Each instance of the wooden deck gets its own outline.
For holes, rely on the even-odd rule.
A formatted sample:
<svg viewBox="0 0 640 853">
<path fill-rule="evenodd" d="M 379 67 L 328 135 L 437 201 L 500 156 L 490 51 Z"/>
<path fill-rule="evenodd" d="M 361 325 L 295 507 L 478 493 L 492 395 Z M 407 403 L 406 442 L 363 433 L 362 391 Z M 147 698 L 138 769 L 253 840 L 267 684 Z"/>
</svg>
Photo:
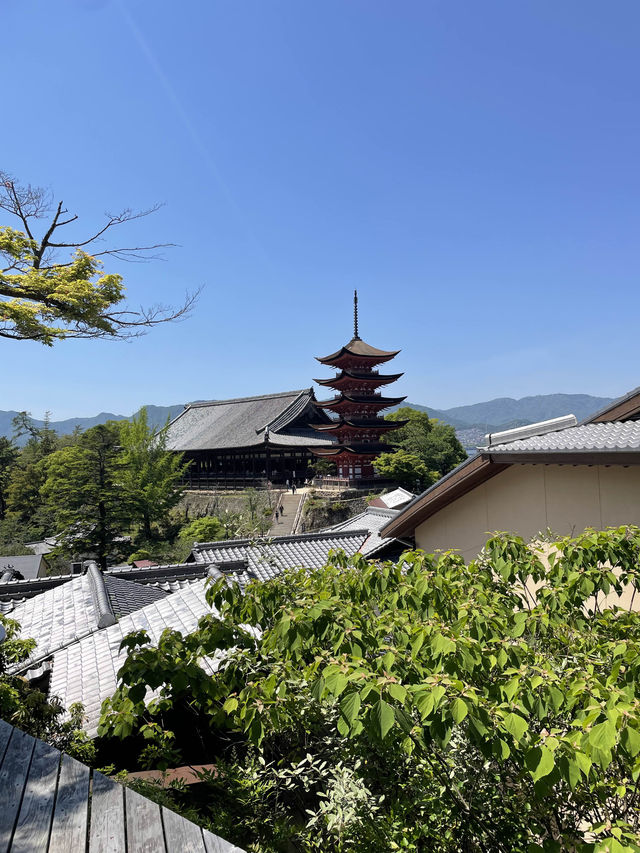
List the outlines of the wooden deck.
<svg viewBox="0 0 640 853">
<path fill-rule="evenodd" d="M 0 853 L 108 853 L 244 853 L 240 849 L 173 812 L 158 805 L 41 741 L 0 720 Z"/>
</svg>

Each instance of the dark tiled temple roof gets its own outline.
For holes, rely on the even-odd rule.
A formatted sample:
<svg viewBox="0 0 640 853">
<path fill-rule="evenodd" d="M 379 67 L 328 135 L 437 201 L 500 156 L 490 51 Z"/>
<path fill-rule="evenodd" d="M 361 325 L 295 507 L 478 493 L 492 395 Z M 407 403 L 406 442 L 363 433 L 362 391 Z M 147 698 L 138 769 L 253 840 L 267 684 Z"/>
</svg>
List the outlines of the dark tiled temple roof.
<svg viewBox="0 0 640 853">
<path fill-rule="evenodd" d="M 327 439 L 319 438 L 313 431 L 304 429 L 307 410 L 309 420 L 319 417 L 313 407 L 314 396 L 312 388 L 275 394 L 229 400 L 204 402 L 191 404 L 169 424 L 167 434 L 167 449 L 177 451 L 212 450 L 265 445 L 265 430 L 271 445 L 281 444 L 307 446 L 311 444 L 328 444 Z"/>
</svg>

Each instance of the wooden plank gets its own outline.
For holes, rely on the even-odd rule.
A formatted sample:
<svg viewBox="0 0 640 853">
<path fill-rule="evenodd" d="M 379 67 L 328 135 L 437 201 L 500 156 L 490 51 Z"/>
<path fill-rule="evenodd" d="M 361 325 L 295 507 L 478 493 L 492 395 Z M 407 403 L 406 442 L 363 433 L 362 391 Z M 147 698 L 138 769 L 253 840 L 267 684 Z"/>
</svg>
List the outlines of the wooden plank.
<svg viewBox="0 0 640 853">
<path fill-rule="evenodd" d="M 27 778 L 29 766 L 36 739 L 14 728 L 6 750 L 0 771 L 0 851 L 8 850 L 19 810 Z"/>
<path fill-rule="evenodd" d="M 127 847 L 128 853 L 165 853 L 166 849 L 164 839 L 160 807 L 156 804 L 129 788 L 125 788 L 127 839 L 128 843 Z"/>
<path fill-rule="evenodd" d="M 91 805 L 91 820 L 89 846 L 89 853 L 122 853 L 126 850 L 125 835 L 124 788 L 118 783 L 98 772 L 94 772 L 93 777 Z"/>
<path fill-rule="evenodd" d="M 242 849 L 233 845 L 225 840 L 205 829 L 203 829 L 203 840 L 204 840 L 206 853 L 245 853 Z"/>
<path fill-rule="evenodd" d="M 202 835 L 202 830 L 195 824 L 174 812 L 162 807 L 162 811 L 167 851 L 180 851 L 180 853 L 206 853 Z"/>
<path fill-rule="evenodd" d="M 52 816 L 55 802 L 57 780 L 61 754 L 58 750 L 38 739 L 35 746 L 11 849 L 12 853 L 29 853 L 47 849 Z"/>
<path fill-rule="evenodd" d="M 63 754 L 50 840 L 49 853 L 68 853 L 72 851 L 85 851 L 86 843 L 88 812 L 89 782 L 90 773 L 89 768 L 67 755 Z"/>
<path fill-rule="evenodd" d="M 4 755 L 5 751 L 14 727 L 5 721 L 0 719 L 0 766 Z"/>
</svg>

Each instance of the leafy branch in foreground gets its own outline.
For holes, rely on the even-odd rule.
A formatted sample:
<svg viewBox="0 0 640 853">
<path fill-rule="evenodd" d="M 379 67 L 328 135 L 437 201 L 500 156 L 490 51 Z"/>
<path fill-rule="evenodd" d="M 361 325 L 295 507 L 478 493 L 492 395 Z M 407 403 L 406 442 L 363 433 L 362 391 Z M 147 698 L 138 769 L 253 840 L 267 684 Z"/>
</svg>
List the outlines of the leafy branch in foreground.
<svg viewBox="0 0 640 853">
<path fill-rule="evenodd" d="M 276 851 L 252 815 L 269 815 L 272 828 L 278 814 L 302 849 L 481 851 L 557 851 L 627 853 L 640 850 L 640 619 L 637 613 L 607 603 L 607 597 L 639 585 L 640 530 L 621 528 L 561 540 L 542 553 L 512 535 L 491 538 L 480 558 L 466 565 L 458 554 L 405 553 L 398 563 L 373 564 L 338 553 L 323 570 L 294 571 L 268 583 L 253 583 L 244 591 L 224 578 L 211 586 L 206 595 L 216 611 L 186 637 L 168 630 L 153 648 L 143 631 L 124 640 L 129 652 L 115 696 L 104 704 L 100 732 L 105 737 L 173 728 L 176 748 L 184 747 L 194 727 L 235 738 L 237 758 L 224 765 L 226 802 L 252 794 L 248 838 Z M 215 656 L 221 662 L 216 673 L 204 662 Z M 144 702 L 148 687 L 158 692 L 152 702 Z M 338 765 L 350 771 L 334 778 Z M 237 840 L 248 840 L 236 825 Z M 335 790 L 347 792 L 335 802 Z"/>
<path fill-rule="evenodd" d="M 107 214 L 105 224 L 87 236 L 68 238 L 60 231 L 78 220 L 77 214 L 71 215 L 61 202 L 54 204 L 50 193 L 42 188 L 18 185 L 7 173 L 0 171 L 0 208 L 13 217 L 19 227 L 0 226 L 0 337 L 18 340 L 35 340 L 47 345 L 67 338 L 129 338 L 142 334 L 145 328 L 185 317 L 193 306 L 198 294 L 188 294 L 178 308 L 159 305 L 134 310 L 120 305 L 125 300 L 122 275 L 102 272 L 101 256 L 110 256 L 121 260 L 142 261 L 157 257 L 156 251 L 173 244 L 138 245 L 101 248 L 102 242 L 118 226 L 146 216 L 158 210 L 159 205 L 143 211 L 125 210 L 117 214 Z M 37 221 L 46 220 L 40 234 L 35 233 Z M 59 259 L 59 253 L 72 253 L 70 257 Z"/>
</svg>

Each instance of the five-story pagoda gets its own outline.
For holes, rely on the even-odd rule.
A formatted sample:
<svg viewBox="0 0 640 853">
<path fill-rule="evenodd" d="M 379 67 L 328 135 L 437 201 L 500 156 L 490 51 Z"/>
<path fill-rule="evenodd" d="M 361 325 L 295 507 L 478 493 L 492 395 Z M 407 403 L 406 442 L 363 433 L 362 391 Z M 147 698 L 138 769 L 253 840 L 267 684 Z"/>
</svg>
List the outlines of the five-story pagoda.
<svg viewBox="0 0 640 853">
<path fill-rule="evenodd" d="M 316 406 L 338 416 L 329 424 L 313 424 L 313 428 L 337 441 L 332 446 L 310 448 L 315 455 L 329 458 L 337 464 L 338 476 L 354 481 L 372 478 L 375 474 L 372 461 L 381 453 L 390 451 L 390 446 L 380 440 L 386 432 L 403 426 L 406 421 L 386 421 L 380 414 L 383 410 L 402 402 L 406 397 L 385 397 L 377 390 L 394 382 L 404 374 L 381 374 L 373 368 L 394 358 L 400 351 L 384 351 L 371 346 L 361 339 L 358 332 L 357 290 L 354 294 L 354 336 L 348 343 L 335 353 L 317 360 L 322 364 L 336 368 L 339 372 L 333 378 L 313 380 L 320 385 L 335 389 L 338 395 L 328 400 L 316 402 Z"/>
</svg>

